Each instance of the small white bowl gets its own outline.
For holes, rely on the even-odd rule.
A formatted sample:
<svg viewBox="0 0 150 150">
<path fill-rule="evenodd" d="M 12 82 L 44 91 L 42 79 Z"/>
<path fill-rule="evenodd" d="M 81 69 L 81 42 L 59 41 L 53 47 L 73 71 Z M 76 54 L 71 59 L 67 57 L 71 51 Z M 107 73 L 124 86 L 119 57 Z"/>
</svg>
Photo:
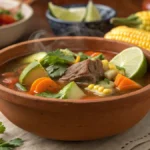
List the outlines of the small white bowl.
<svg viewBox="0 0 150 150">
<path fill-rule="evenodd" d="M 23 19 L 17 22 L 7 25 L 1 26 L 0 29 L 0 48 L 5 47 L 3 46 L 7 46 L 18 40 L 20 37 L 24 35 L 24 34 L 28 29 L 31 18 L 33 14 L 33 9 L 28 5 L 23 3 L 21 9 L 22 14 L 23 12 L 24 17 Z M 8 8 L 12 7 L 13 5 L 13 7 L 18 5 L 19 3 L 18 1 L 6 0 L 4 2 L 6 6 L 6 2 L 8 6 L 9 7 L 5 6 Z"/>
</svg>

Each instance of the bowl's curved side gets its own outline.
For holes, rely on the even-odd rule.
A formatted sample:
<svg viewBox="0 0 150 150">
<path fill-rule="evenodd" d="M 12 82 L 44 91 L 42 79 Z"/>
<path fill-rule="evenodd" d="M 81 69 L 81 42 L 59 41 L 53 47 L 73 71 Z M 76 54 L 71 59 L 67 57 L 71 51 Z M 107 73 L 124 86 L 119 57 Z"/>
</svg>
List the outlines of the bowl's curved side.
<svg viewBox="0 0 150 150">
<path fill-rule="evenodd" d="M 150 85 L 147 86 L 140 90 L 125 95 L 103 98 L 96 100 L 82 101 L 84 100 L 64 100 L 48 99 L 24 94 L 11 90 L 0 85 L 0 109 L 7 118 L 20 127 L 26 130 L 39 135 L 43 137 L 54 139 L 63 140 L 91 140 L 108 136 L 114 135 L 124 131 L 131 127 L 139 121 L 149 111 L 150 105 L 149 95 L 150 89 Z M 36 48 L 28 49 L 29 44 L 36 45 L 37 43 L 42 41 L 44 45 L 50 44 L 49 48 L 53 49 L 58 48 L 66 48 L 66 46 L 74 50 L 89 50 L 87 49 L 99 50 L 103 49 L 109 51 L 118 52 L 130 46 L 130 45 L 103 39 L 99 38 L 79 37 L 58 37 L 54 38 L 50 38 L 31 41 L 26 42 L 14 45 L 4 49 L 5 50 L 0 51 L 0 64 L 18 56 L 21 56 L 28 53 L 36 52 Z M 150 52 L 144 51 L 149 61 L 150 59 Z"/>
</svg>

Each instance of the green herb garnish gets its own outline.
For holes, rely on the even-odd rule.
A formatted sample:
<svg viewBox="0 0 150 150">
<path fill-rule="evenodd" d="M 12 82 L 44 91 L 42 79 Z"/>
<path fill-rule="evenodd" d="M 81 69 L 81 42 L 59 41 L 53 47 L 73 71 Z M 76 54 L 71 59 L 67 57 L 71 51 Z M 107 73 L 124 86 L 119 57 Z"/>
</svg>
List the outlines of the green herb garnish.
<svg viewBox="0 0 150 150">
<path fill-rule="evenodd" d="M 96 59 L 104 60 L 105 58 L 103 54 L 100 54 L 96 56 L 91 58 L 91 60 L 98 60 Z"/>
<path fill-rule="evenodd" d="M 75 58 L 74 57 L 70 55 L 66 55 L 62 52 L 60 50 L 56 50 L 56 51 L 49 52 L 41 61 L 41 64 L 45 67 L 46 67 L 53 64 L 69 64 L 74 62 L 75 60 Z"/>
<path fill-rule="evenodd" d="M 0 150 L 12 150 L 16 148 L 17 147 L 21 146 L 23 144 L 23 140 L 19 138 L 14 139 L 9 141 L 5 141 L 4 139 L 0 138 Z M 6 128 L 5 127 L 2 123 L 1 121 L 0 124 L 0 132 L 1 134 L 4 133 L 4 132 Z"/>
<path fill-rule="evenodd" d="M 14 139 L 10 141 L 7 142 L 2 139 L 1 139 L 0 143 L 1 141 L 0 146 L 0 150 L 12 150 L 16 148 L 17 147 L 21 146 L 23 144 L 23 140 L 19 138 L 15 138 L 17 139 Z"/>
<path fill-rule="evenodd" d="M 80 61 L 81 61 L 85 60 L 89 58 L 90 57 L 86 55 L 82 52 L 78 52 L 80 53 L 76 54 L 80 56 Z"/>
<path fill-rule="evenodd" d="M 50 66 L 46 68 L 46 72 L 47 71 L 49 76 L 52 78 L 56 78 L 60 77 L 64 74 L 67 69 L 67 66 L 65 65 L 56 64 L 54 65 L 50 65 Z"/>
<path fill-rule="evenodd" d="M 1 121 L 0 124 L 0 134 L 3 134 L 4 133 L 6 128 L 5 127 Z"/>
</svg>

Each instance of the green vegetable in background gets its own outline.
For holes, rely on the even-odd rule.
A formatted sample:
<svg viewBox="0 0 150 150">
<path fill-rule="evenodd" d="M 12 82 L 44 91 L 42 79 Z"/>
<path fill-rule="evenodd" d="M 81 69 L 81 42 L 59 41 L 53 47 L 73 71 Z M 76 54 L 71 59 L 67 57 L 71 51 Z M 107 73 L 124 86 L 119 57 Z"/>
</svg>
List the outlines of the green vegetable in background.
<svg viewBox="0 0 150 150">
<path fill-rule="evenodd" d="M 0 150 L 12 150 L 16 148 L 17 147 L 21 146 L 23 144 L 23 140 L 19 138 L 14 139 L 9 141 L 5 141 L 4 139 L 0 138 Z M 1 134 L 4 133 L 4 132 L 6 128 L 5 127 L 2 123 L 1 121 L 0 124 L 0 132 Z"/>
<path fill-rule="evenodd" d="M 49 76 L 52 78 L 57 78 L 63 75 L 67 69 L 67 66 L 65 65 L 54 64 L 56 65 L 51 65 L 46 68 L 46 72 L 47 71 Z"/>
<path fill-rule="evenodd" d="M 15 20 L 18 20 L 16 21 L 23 19 L 24 16 L 23 15 L 21 12 L 19 12 L 14 16 Z"/>
<path fill-rule="evenodd" d="M 1 121 L 0 124 L 0 134 L 4 133 L 6 128 L 5 127 L 2 123 Z"/>
<path fill-rule="evenodd" d="M 59 50 L 55 50 L 57 51 L 52 51 L 47 54 L 41 61 L 41 64 L 45 67 L 46 67 L 53 64 L 69 64 L 74 62 L 75 60 L 74 56 L 69 55 L 65 55 L 64 53 Z"/>
<path fill-rule="evenodd" d="M 4 9 L 0 9 L 0 15 L 3 14 L 10 14 L 10 11 Z"/>
</svg>

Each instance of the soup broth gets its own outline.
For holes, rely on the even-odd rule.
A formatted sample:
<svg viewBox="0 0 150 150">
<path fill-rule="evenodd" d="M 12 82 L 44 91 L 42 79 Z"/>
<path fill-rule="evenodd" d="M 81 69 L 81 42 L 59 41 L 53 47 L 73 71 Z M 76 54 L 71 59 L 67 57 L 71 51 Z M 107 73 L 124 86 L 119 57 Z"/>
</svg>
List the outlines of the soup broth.
<svg viewBox="0 0 150 150">
<path fill-rule="evenodd" d="M 16 59 L 9 62 L 5 64 L 0 67 L 0 84 L 6 87 L 16 91 L 38 96 L 48 97 L 49 98 L 72 99 L 81 99 L 85 100 L 92 99 L 100 99 L 101 97 L 117 95 L 123 94 L 137 90 L 149 84 L 150 82 L 150 77 L 148 71 L 141 77 L 133 79 L 129 79 L 126 75 L 126 69 L 115 65 L 109 62 L 117 54 L 106 51 L 91 51 L 89 50 L 77 52 L 73 52 L 65 49 L 66 50 L 60 50 L 56 53 L 47 54 L 43 51 L 43 57 L 39 59 L 37 54 L 32 55 Z M 123 78 L 122 81 L 129 80 L 127 79 L 134 81 L 133 88 L 123 87 L 123 81 L 121 86 L 117 85 L 117 78 L 119 78 L 119 74 Z M 49 62 L 53 60 L 58 62 L 57 63 Z M 31 73 L 34 79 L 31 82 Z M 127 87 L 131 82 L 130 81 L 126 83 Z M 34 60 L 34 57 L 37 57 L 37 60 Z M 106 74 L 110 72 L 112 75 Z M 70 60 L 74 58 L 73 62 Z M 32 66 L 33 63 L 36 66 Z M 124 88 L 125 90 L 120 89 Z"/>
</svg>

